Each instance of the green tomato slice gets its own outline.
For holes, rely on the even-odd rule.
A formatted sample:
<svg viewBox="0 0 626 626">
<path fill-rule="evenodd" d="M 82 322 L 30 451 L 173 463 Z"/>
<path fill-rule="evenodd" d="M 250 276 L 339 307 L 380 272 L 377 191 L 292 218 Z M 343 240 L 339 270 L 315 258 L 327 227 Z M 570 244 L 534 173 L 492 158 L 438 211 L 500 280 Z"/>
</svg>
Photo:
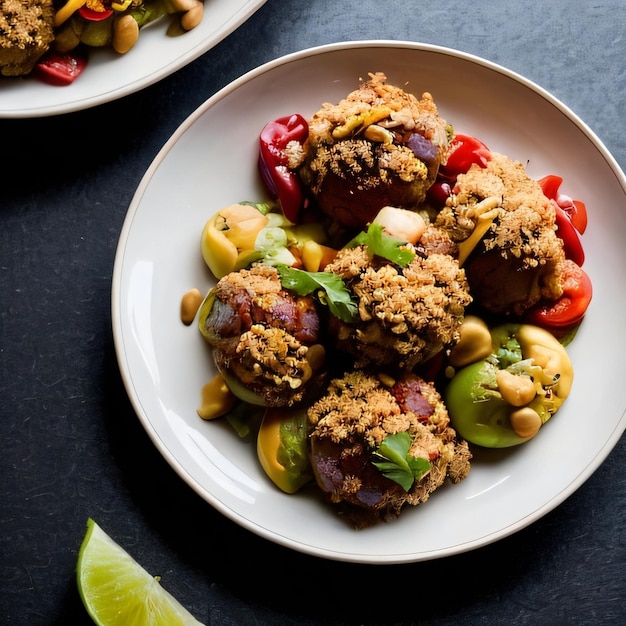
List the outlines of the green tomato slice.
<svg viewBox="0 0 626 626">
<path fill-rule="evenodd" d="M 511 425 L 509 415 L 512 408 L 500 395 L 497 391 L 494 366 L 484 360 L 460 369 L 446 388 L 445 399 L 452 424 L 459 436 L 471 443 L 487 448 L 503 448 L 518 445 L 528 440 L 516 434 Z"/>
</svg>

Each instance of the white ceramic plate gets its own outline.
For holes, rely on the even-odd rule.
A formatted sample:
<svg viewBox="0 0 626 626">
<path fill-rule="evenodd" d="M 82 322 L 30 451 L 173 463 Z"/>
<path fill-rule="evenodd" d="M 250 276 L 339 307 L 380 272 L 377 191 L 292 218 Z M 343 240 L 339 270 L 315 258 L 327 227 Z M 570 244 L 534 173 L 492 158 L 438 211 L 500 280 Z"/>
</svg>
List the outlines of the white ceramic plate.
<svg viewBox="0 0 626 626">
<path fill-rule="evenodd" d="M 136 412 L 159 451 L 192 488 L 225 515 L 256 534 L 293 549 L 322 557 L 353 562 L 398 563 L 425 560 L 467 551 L 508 536 L 543 516 L 573 493 L 605 459 L 626 428 L 626 393 L 621 364 L 626 343 L 624 271 L 626 264 L 626 178 L 598 138 L 571 111 L 539 87 L 501 67 L 472 56 L 434 46 L 400 42 L 371 41 L 334 44 L 289 55 L 251 71 L 215 95 L 189 117 L 163 148 L 146 174 L 132 202 L 121 235 L 113 277 L 113 316 L 116 347 L 123 378 Z M 463 483 L 438 490 L 426 504 L 404 512 L 397 521 L 357 532 L 347 527 L 311 492 L 288 496 L 276 489 L 260 470 L 253 447 L 242 443 L 223 421 L 203 422 L 196 414 L 202 386 L 213 377 L 211 357 L 195 326 L 185 327 L 179 319 L 180 298 L 190 287 L 206 291 L 213 284 L 199 252 L 199 238 L 204 223 L 214 211 L 234 201 L 264 199 L 256 171 L 258 132 L 267 121 L 296 111 L 309 116 L 325 101 L 337 101 L 358 85 L 358 79 L 373 71 L 385 71 L 390 82 L 417 93 L 431 91 L 444 117 L 460 132 L 478 136 L 493 149 L 528 164 L 528 173 L 536 178 L 555 172 L 565 179 L 563 190 L 587 203 L 590 224 L 583 238 L 588 260 L 584 266 L 594 282 L 595 296 L 570 352 L 577 374 L 573 392 L 557 416 L 545 426 L 535 440 L 513 450 L 477 452 L 469 477 Z"/>
<path fill-rule="evenodd" d="M 155 83 L 191 62 L 216 45 L 243 23 L 264 4 L 266 0 L 206 0 L 203 20 L 197 27 L 181 36 L 166 37 L 167 19 L 158 20 L 142 29 L 137 43 L 127 55 L 119 55 L 111 50 L 92 49 L 87 67 L 79 78 L 69 86 L 51 86 L 31 75 L 24 78 L 4 78 L 0 80 L 0 118 L 26 118 L 47 116 L 85 109 L 123 97 Z"/>
</svg>

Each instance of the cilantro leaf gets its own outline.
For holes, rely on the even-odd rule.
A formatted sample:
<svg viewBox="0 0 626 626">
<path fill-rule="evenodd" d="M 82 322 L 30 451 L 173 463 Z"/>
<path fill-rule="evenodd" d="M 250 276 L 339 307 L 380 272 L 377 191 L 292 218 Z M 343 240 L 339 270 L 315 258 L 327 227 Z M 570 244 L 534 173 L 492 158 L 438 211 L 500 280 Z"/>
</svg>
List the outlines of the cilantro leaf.
<svg viewBox="0 0 626 626">
<path fill-rule="evenodd" d="M 280 276 L 282 287 L 294 291 L 298 294 L 304 296 L 315 292 L 320 302 L 328 306 L 333 315 L 343 321 L 349 323 L 353 321 L 357 313 L 357 306 L 352 300 L 349 292 L 340 276 L 329 272 L 309 272 L 280 264 L 276 266 Z"/>
<path fill-rule="evenodd" d="M 370 223 L 367 230 L 360 233 L 347 245 L 350 247 L 354 247 L 358 245 L 363 245 L 367 247 L 372 254 L 386 259 L 402 267 L 407 265 L 415 258 L 415 253 L 411 250 L 403 247 L 407 242 L 385 232 L 383 226 L 379 224 Z"/>
<path fill-rule="evenodd" d="M 423 458 L 415 457 L 409 454 L 411 439 L 408 433 L 402 432 L 386 436 L 373 455 L 381 461 L 373 461 L 373 465 L 379 469 L 384 476 L 397 483 L 407 492 L 409 491 L 415 481 L 420 479 L 431 467 L 430 462 Z"/>
</svg>

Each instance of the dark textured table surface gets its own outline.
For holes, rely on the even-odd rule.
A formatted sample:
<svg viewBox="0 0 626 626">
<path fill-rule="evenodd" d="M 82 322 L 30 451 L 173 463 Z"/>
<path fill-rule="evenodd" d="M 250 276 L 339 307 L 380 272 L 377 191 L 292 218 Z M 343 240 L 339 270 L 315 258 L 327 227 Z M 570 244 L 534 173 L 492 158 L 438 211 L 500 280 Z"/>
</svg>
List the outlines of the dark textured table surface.
<svg viewBox="0 0 626 626">
<path fill-rule="evenodd" d="M 435 561 L 395 566 L 370 566 L 333 562 L 295 553 L 253 535 L 222 516 L 192 491 L 160 456 L 134 414 L 117 367 L 111 328 L 110 295 L 114 254 L 125 214 L 139 181 L 162 145 L 189 114 L 224 85 L 261 63 L 303 48 L 342 40 L 399 39 L 443 45 L 486 58 L 523 75 L 553 93 L 583 119 L 608 147 L 622 168 L 626 168 L 626 14 L 622 0 L 527 2 L 433 0 L 429 3 L 386 1 L 271 0 L 215 48 L 173 75 L 140 92 L 89 110 L 44 119 L 0 120 L 0 430 L 0 623 L 14 625 L 89 624 L 74 583 L 76 559 L 88 515 L 93 517 L 171 591 L 202 622 L 215 625 L 394 624 L 619 624 L 626 618 L 626 440 L 623 436 L 601 467 L 567 501 L 517 534 L 475 551 Z"/>
</svg>

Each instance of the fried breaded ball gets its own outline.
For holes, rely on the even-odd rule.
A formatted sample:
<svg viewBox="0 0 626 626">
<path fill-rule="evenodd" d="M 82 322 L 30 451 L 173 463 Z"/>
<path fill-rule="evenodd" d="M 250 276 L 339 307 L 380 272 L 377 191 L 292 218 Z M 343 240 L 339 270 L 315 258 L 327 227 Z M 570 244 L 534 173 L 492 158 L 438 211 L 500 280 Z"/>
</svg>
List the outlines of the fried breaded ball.
<svg viewBox="0 0 626 626">
<path fill-rule="evenodd" d="M 320 323 L 312 298 L 293 295 L 283 289 L 276 269 L 266 265 L 258 265 L 249 269 L 229 273 L 219 281 L 206 300 L 207 311 L 201 317 L 201 333 L 212 347 L 215 364 L 233 393 L 245 400 L 269 406 L 290 406 L 301 401 L 307 390 L 307 385 L 315 382 L 324 358 L 324 348 L 317 343 Z M 251 400 L 250 393 L 257 396 Z"/>
<path fill-rule="evenodd" d="M 467 173 L 459 176 L 453 193 L 435 221 L 436 226 L 446 231 L 456 243 L 462 246 L 464 241 L 469 240 L 480 219 L 484 220 L 486 215 L 492 216 L 489 228 L 468 257 L 464 266 L 475 302 L 492 313 L 521 314 L 541 299 L 556 300 L 562 295 L 561 267 L 565 259 L 562 243 L 556 233 L 554 208 L 543 193 L 539 184 L 528 176 L 523 165 L 501 154 L 494 153 L 485 168 L 474 164 Z"/>
<path fill-rule="evenodd" d="M 337 104 L 326 104 L 309 120 L 309 137 L 303 148 L 294 143 L 291 164 L 323 212 L 336 222 L 347 228 L 362 228 L 386 205 L 411 209 L 424 200 L 427 191 L 434 181 L 440 164 L 448 148 L 448 136 L 445 122 L 439 115 L 431 94 L 425 93 L 419 98 L 397 87 L 387 84 L 385 75 L 377 72 Z"/>
<path fill-rule="evenodd" d="M 377 366 L 394 372 L 408 371 L 427 360 L 446 346 L 453 345 L 458 339 L 458 330 L 471 297 L 463 269 L 459 268 L 457 260 L 448 254 L 434 253 L 423 256 L 418 253 L 406 267 L 401 267 L 371 254 L 365 246 L 341 249 L 334 261 L 324 269 L 341 276 L 356 302 L 358 309 L 357 319 L 349 324 L 336 319 L 331 320 L 331 330 L 338 348 L 355 357 L 355 367 Z"/>
<path fill-rule="evenodd" d="M 456 433 L 450 426 L 446 408 L 434 386 L 413 375 L 404 378 L 395 383 L 386 385 L 376 376 L 361 370 L 354 370 L 332 381 L 326 394 L 308 409 L 308 417 L 312 427 L 310 438 L 312 467 L 318 485 L 354 526 L 361 527 L 397 517 L 405 505 L 415 506 L 426 501 L 432 493 L 447 481 L 459 482 L 469 474 L 471 455 L 467 443 L 456 438 Z M 376 459 L 375 454 L 386 437 L 399 433 L 408 433 L 411 442 L 407 453 L 414 457 L 424 459 L 430 463 L 429 469 L 406 490 L 398 483 L 384 475 L 373 463 Z"/>
</svg>

